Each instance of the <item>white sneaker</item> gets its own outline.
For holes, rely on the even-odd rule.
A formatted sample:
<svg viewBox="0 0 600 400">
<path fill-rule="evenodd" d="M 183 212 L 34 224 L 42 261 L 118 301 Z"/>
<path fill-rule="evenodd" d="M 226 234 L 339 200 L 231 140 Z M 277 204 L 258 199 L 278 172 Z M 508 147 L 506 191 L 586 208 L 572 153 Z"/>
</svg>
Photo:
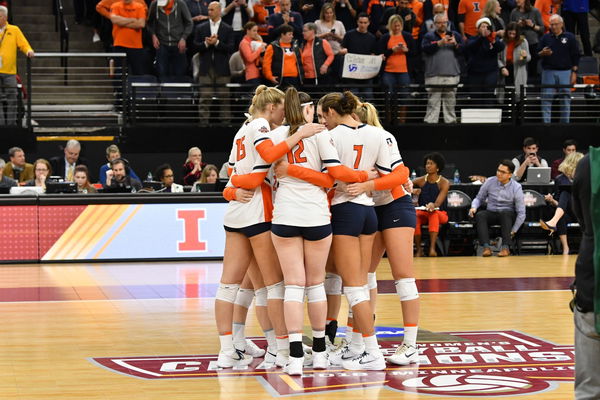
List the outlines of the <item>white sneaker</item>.
<svg viewBox="0 0 600 400">
<path fill-rule="evenodd" d="M 218 357 L 217 362 L 217 366 L 221 368 L 230 368 L 234 366 L 242 366 L 249 365 L 253 361 L 253 357 L 248 355 L 241 351 L 237 350 L 231 351 L 220 351 Z"/>
<path fill-rule="evenodd" d="M 312 349 L 310 353 L 304 352 L 304 359 L 303 366 L 306 367 L 311 367 L 313 364 L 313 354 Z"/>
<path fill-rule="evenodd" d="M 400 347 L 398 347 L 393 355 L 386 359 L 391 363 L 399 365 L 408 365 L 412 363 L 417 363 L 419 355 L 417 348 L 411 345 L 402 344 Z"/>
<path fill-rule="evenodd" d="M 264 358 L 264 362 L 266 363 L 275 364 L 277 355 L 277 351 L 271 348 L 272 347 L 267 347 L 267 349 Z"/>
<path fill-rule="evenodd" d="M 297 376 L 301 376 L 304 362 L 304 357 L 296 358 L 298 357 L 288 357 L 288 361 L 289 360 L 287 364 L 284 368 L 284 372 L 288 374 L 288 375 Z"/>
<path fill-rule="evenodd" d="M 289 360 L 289 350 L 278 350 L 276 354 L 276 358 L 275 362 L 276 366 L 283 368 L 288 364 Z"/>
<path fill-rule="evenodd" d="M 381 352 L 373 353 L 369 353 L 365 351 L 360 355 L 356 357 L 351 359 L 347 359 L 342 361 L 342 367 L 348 370 L 384 370 L 386 366 L 385 360 Z"/>
<path fill-rule="evenodd" d="M 341 366 L 343 361 L 352 359 L 361 355 L 363 351 L 362 348 L 360 351 L 356 351 L 349 346 L 340 347 L 334 351 L 329 353 L 329 362 L 331 366 Z"/>
<path fill-rule="evenodd" d="M 248 339 L 246 339 L 245 353 L 255 358 L 260 358 L 264 356 L 265 354 L 265 350 L 259 347 L 252 341 Z"/>
<path fill-rule="evenodd" d="M 340 343 L 336 345 L 337 344 L 333 343 L 330 341 L 328 336 L 326 336 L 326 349 L 328 352 L 332 352 L 336 350 L 337 348 L 346 346 L 348 343 L 345 338 L 342 338 Z"/>
<path fill-rule="evenodd" d="M 307 345 L 303 343 L 302 342 L 303 352 L 306 354 L 311 354 L 312 352 L 312 347 Z"/>
<path fill-rule="evenodd" d="M 328 355 L 327 351 L 319 352 L 317 352 L 313 351 L 312 356 L 312 365 L 313 369 L 325 369 L 329 366 L 329 362 Z"/>
</svg>

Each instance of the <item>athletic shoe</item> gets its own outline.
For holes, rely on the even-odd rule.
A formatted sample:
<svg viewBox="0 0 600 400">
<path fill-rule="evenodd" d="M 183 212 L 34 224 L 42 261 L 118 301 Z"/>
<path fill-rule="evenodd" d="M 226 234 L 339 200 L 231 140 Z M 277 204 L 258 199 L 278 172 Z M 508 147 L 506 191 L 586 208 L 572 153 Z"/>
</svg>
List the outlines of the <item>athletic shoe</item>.
<svg viewBox="0 0 600 400">
<path fill-rule="evenodd" d="M 319 352 L 314 352 L 313 350 L 312 357 L 312 367 L 315 369 L 326 369 L 329 365 L 328 355 L 327 351 Z"/>
<path fill-rule="evenodd" d="M 298 357 L 288 357 L 288 361 L 289 360 L 287 364 L 284 368 L 284 372 L 288 374 L 288 375 L 297 376 L 301 376 L 304 362 L 304 357 L 296 358 Z"/>
<path fill-rule="evenodd" d="M 351 359 L 347 359 L 342 361 L 342 368 L 349 370 L 384 370 L 386 366 L 385 360 L 381 352 L 373 353 L 369 353 L 366 351 L 360 355 Z"/>
<path fill-rule="evenodd" d="M 266 363 L 275 364 L 277 355 L 277 351 L 272 349 L 271 347 L 267 347 L 267 349 L 264 358 L 264 362 Z"/>
<path fill-rule="evenodd" d="M 311 367 L 313 364 L 313 354 L 312 349 L 310 353 L 305 352 L 304 355 L 304 359 L 303 366 L 306 367 Z"/>
<path fill-rule="evenodd" d="M 391 363 L 399 365 L 408 365 L 411 363 L 417 363 L 419 355 L 417 348 L 411 345 L 402 344 L 400 347 L 398 347 L 393 355 L 386 359 Z"/>
<path fill-rule="evenodd" d="M 302 342 L 303 352 L 306 354 L 311 354 L 312 352 L 312 347 L 309 346 L 303 343 Z"/>
<path fill-rule="evenodd" d="M 336 345 L 336 344 L 331 342 L 329 339 L 330 338 L 326 336 L 326 348 L 327 352 L 332 352 L 341 347 L 347 346 L 348 344 L 347 340 L 344 338 L 342 338 L 340 343 Z"/>
<path fill-rule="evenodd" d="M 352 359 L 361 355 L 363 350 L 356 352 L 348 346 L 344 346 L 339 348 L 334 351 L 329 353 L 329 362 L 331 366 L 342 366 L 343 361 Z"/>
<path fill-rule="evenodd" d="M 255 358 L 260 358 L 264 356 L 265 354 L 265 350 L 259 347 L 252 341 L 248 339 L 246 339 L 246 343 L 245 350 L 246 354 L 247 354 Z"/>
<path fill-rule="evenodd" d="M 289 350 L 278 350 L 276 354 L 276 360 L 275 362 L 276 366 L 283 368 L 288 364 L 289 360 Z"/>
<path fill-rule="evenodd" d="M 220 351 L 218 357 L 217 362 L 217 366 L 221 368 L 230 368 L 234 366 L 245 366 L 249 364 L 253 361 L 253 357 L 248 355 L 241 351 L 237 350 L 231 351 Z"/>
</svg>

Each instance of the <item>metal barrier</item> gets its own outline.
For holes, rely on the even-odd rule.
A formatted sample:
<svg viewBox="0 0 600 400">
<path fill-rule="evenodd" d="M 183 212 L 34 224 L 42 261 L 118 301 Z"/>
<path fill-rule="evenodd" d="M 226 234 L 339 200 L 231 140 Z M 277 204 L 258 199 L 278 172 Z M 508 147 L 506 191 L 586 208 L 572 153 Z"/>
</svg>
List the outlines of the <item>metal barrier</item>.
<svg viewBox="0 0 600 400">
<path fill-rule="evenodd" d="M 160 123 L 208 126 L 238 126 L 245 118 L 255 85 L 232 83 L 225 86 L 209 86 L 196 84 L 188 77 L 168 79 L 161 83 L 154 75 L 128 76 L 125 53 L 38 53 L 35 58 L 27 60 L 27 126 L 52 127 L 119 127 L 149 123 Z M 547 88 L 561 89 L 565 86 L 526 86 L 519 88 L 509 86 L 475 87 L 460 84 L 450 88 L 454 95 L 456 120 L 447 122 L 519 125 L 542 123 L 542 95 Z M 351 90 L 362 99 L 374 103 L 384 124 L 388 126 L 403 124 L 422 124 L 431 105 L 429 100 L 432 94 L 448 86 L 432 85 L 413 85 L 393 88 L 389 94 L 379 85 L 350 85 L 342 83 L 334 86 L 305 86 L 301 88 L 317 100 L 324 94 L 334 91 Z M 575 85 L 570 93 L 570 123 L 598 123 L 600 103 L 598 85 Z M 554 105 L 552 122 L 559 122 L 560 105 Z M 441 107 L 437 123 L 443 123 L 443 107 Z M 62 58 L 69 60 L 63 67 Z M 63 80 L 61 76 L 63 68 L 66 72 Z"/>
</svg>

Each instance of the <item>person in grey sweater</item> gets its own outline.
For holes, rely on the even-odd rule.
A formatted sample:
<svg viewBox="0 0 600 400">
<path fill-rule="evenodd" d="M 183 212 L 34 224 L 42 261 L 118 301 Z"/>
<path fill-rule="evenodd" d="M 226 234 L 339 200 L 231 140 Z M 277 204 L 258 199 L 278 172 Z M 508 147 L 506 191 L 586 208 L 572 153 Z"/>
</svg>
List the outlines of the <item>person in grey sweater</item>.
<svg viewBox="0 0 600 400">
<path fill-rule="evenodd" d="M 521 97 L 521 87 L 527 84 L 527 67 L 528 63 L 531 59 L 528 42 L 521 34 L 521 30 L 516 22 L 512 22 L 508 24 L 505 32 L 504 41 L 506 45 L 505 49 L 499 55 L 500 78 L 499 83 L 503 85 L 515 86 L 516 96 L 515 102 Z M 503 103 L 503 92 L 499 90 L 499 101 Z"/>
<path fill-rule="evenodd" d="M 428 104 L 424 122 L 429 123 L 439 123 L 440 108 L 443 108 L 444 123 L 456 123 L 455 106 L 456 86 L 459 82 L 461 70 L 458 58 L 461 54 L 463 49 L 462 36 L 457 32 L 447 31 L 448 19 L 445 14 L 435 14 L 434 19 L 435 30 L 424 35 L 421 47 L 425 57 L 425 85 L 449 85 L 445 87 L 436 87 L 428 88 L 429 94 Z"/>
<path fill-rule="evenodd" d="M 16 181 L 10 178 L 3 175 L 4 165 L 5 167 L 5 162 L 4 160 L 0 158 L 0 188 L 8 188 L 13 187 L 18 185 Z"/>
<path fill-rule="evenodd" d="M 528 75 L 530 79 L 537 79 L 538 77 L 539 71 L 537 71 L 538 56 L 537 45 L 544 32 L 544 26 L 540 11 L 532 6 L 530 0 L 516 0 L 517 6 L 512 11 L 510 17 L 510 22 L 517 22 L 520 28 L 522 33 L 527 41 L 529 48 L 529 52 L 531 55 L 531 60 L 528 65 Z"/>
<path fill-rule="evenodd" d="M 190 12 L 184 0 L 153 0 L 148 11 L 148 20 L 146 26 L 149 32 L 152 36 L 153 45 L 156 50 L 156 64 L 158 74 L 161 80 L 167 77 L 185 76 L 187 71 L 186 45 L 186 41 L 193 29 L 193 23 Z"/>
</svg>

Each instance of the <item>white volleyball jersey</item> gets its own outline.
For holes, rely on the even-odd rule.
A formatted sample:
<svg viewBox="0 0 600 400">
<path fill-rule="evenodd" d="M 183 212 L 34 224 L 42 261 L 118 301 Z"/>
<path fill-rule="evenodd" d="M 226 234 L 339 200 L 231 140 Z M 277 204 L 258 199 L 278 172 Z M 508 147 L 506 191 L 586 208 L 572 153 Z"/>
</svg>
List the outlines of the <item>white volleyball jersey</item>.
<svg viewBox="0 0 600 400">
<path fill-rule="evenodd" d="M 385 138 L 388 151 L 389 151 L 390 163 L 392 171 L 399 165 L 403 165 L 403 161 L 395 137 L 390 133 L 379 128 L 375 128 L 381 130 Z M 391 190 L 373 191 L 372 195 L 376 206 L 388 204 L 397 198 L 409 194 L 402 186 L 398 196 L 394 196 Z"/>
<path fill-rule="evenodd" d="M 342 164 L 352 169 L 367 171 L 374 167 L 383 175 L 391 172 L 390 161 L 390 155 L 385 137 L 382 130 L 369 125 L 363 124 L 355 128 L 350 127 L 342 124 L 330 131 L 333 140 Z M 364 193 L 358 196 L 352 196 L 347 193 L 336 190 L 334 197 L 331 204 L 334 205 L 346 202 L 350 202 L 370 206 L 374 205 L 373 199 L 368 194 Z"/>
<path fill-rule="evenodd" d="M 288 176 L 279 180 L 274 203 L 273 224 L 279 224 L 304 227 L 321 226 L 330 223 L 330 212 L 325 190 L 321 187 L 300 179 Z M 326 167 L 340 165 L 340 161 L 331 136 L 326 130 L 311 137 L 301 140 L 283 157 L 288 163 L 320 172 Z M 288 138 L 289 126 L 282 126 L 272 131 L 271 140 L 276 144 Z"/>
<path fill-rule="evenodd" d="M 230 161 L 235 158 L 233 175 L 243 175 L 255 172 L 267 172 L 271 166 L 261 159 L 254 146 L 255 138 L 270 131 L 270 127 L 268 121 L 263 118 L 258 118 L 253 120 L 239 130 L 234 138 L 233 147 L 231 152 L 234 156 L 230 156 Z M 270 221 L 272 212 L 272 191 L 270 186 L 266 181 L 254 189 L 254 195 L 249 203 L 241 203 L 235 200 L 230 201 L 224 218 L 224 225 L 233 228 L 241 228 L 260 223 Z M 233 186 L 230 179 L 227 186 Z"/>
</svg>

